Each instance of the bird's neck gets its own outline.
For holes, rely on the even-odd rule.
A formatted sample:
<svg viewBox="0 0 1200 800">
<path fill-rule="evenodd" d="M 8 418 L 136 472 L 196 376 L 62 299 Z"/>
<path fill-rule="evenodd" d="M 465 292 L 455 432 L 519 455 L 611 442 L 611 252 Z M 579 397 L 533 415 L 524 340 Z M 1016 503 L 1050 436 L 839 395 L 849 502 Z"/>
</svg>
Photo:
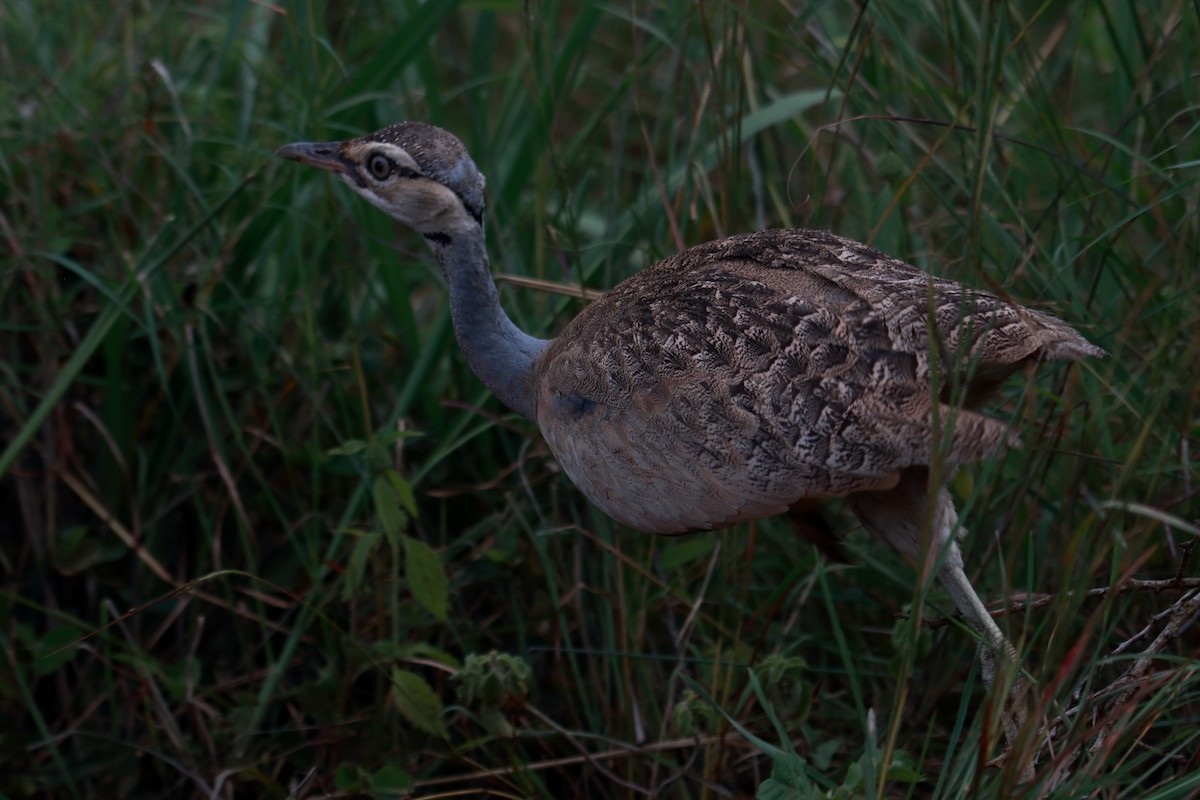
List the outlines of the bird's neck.
<svg viewBox="0 0 1200 800">
<path fill-rule="evenodd" d="M 445 275 L 449 289 L 452 319 L 457 340 L 473 371 L 501 402 L 528 419 L 535 420 L 535 396 L 533 382 L 533 366 L 535 359 L 548 342 L 528 335 L 514 324 L 502 308 L 496 286 L 490 273 L 483 232 L 482 227 L 477 230 L 458 231 L 451 235 L 426 236 Z"/>
</svg>

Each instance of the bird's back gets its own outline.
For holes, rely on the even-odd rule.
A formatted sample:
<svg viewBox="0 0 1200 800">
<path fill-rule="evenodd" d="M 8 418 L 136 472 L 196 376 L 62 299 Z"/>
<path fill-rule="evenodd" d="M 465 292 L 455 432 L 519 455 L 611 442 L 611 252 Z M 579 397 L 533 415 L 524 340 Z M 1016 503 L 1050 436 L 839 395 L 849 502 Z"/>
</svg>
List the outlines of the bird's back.
<svg viewBox="0 0 1200 800">
<path fill-rule="evenodd" d="M 566 472 L 589 497 L 614 518 L 645 531 L 670 532 L 716 527 L 781 512 L 798 500 L 890 488 L 903 468 L 934 461 L 935 423 L 949 435 L 941 453 L 949 464 L 979 460 L 1009 439 L 1005 426 L 970 410 L 997 384 L 1031 358 L 1069 359 L 1104 353 L 1060 320 L 930 275 L 866 246 L 828 233 L 804 230 L 773 230 L 732 237 L 685 250 L 635 275 L 586 308 L 542 354 L 535 366 L 538 426 Z M 964 409 L 944 404 L 951 397 L 962 398 Z"/>
</svg>

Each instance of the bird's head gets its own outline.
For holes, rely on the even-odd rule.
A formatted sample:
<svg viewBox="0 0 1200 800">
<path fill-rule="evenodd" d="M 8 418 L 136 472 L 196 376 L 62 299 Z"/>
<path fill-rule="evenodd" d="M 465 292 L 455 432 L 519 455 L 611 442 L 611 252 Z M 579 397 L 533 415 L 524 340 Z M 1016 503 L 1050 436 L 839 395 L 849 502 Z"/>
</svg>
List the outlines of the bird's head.
<svg viewBox="0 0 1200 800">
<path fill-rule="evenodd" d="M 384 212 L 430 238 L 450 236 L 456 233 L 478 231 L 482 225 L 485 181 L 460 140 L 443 129 L 422 122 L 401 122 L 362 137 L 338 142 L 297 142 L 280 147 L 277 155 L 333 172 L 358 193 Z"/>
</svg>

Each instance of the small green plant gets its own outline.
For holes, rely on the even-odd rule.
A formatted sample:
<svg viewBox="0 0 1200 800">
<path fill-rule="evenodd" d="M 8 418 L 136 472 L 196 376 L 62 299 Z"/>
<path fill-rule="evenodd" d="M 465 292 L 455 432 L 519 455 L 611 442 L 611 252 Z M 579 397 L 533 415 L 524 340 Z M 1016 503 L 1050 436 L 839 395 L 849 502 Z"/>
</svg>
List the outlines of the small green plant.
<svg viewBox="0 0 1200 800">
<path fill-rule="evenodd" d="M 711 701 L 688 688 L 683 694 L 672 710 L 672 728 L 681 735 L 709 734 L 715 731 L 719 717 Z"/>
<path fill-rule="evenodd" d="M 329 456 L 362 457 L 368 478 L 378 529 L 366 531 L 350 530 L 357 538 L 348 560 L 343 596 L 348 599 L 360 589 L 369 564 L 383 547 L 393 565 L 403 560 L 405 581 L 415 601 L 441 623 L 446 622 L 449 602 L 447 577 L 442 563 L 430 547 L 407 533 L 409 520 L 418 514 L 411 485 L 393 466 L 386 449 L 402 439 L 417 435 L 410 431 L 394 431 L 365 440 L 352 440 L 327 452 Z M 393 703 L 400 714 L 418 729 L 445 739 L 449 734 L 442 719 L 444 708 L 441 699 L 425 678 L 413 671 L 395 666 L 390 673 Z M 400 613 L 393 594 L 392 614 L 398 619 Z"/>
<path fill-rule="evenodd" d="M 404 770 L 392 764 L 385 765 L 373 771 L 367 770 L 351 762 L 341 762 L 334 773 L 334 785 L 338 790 L 348 793 L 364 793 L 373 798 L 396 798 L 408 796 L 412 785 L 412 776 Z"/>
<path fill-rule="evenodd" d="M 807 661 L 799 656 L 784 656 L 780 654 L 771 654 L 762 660 L 754 669 L 756 675 L 763 688 L 775 714 L 788 721 L 789 726 L 796 726 L 802 724 L 808 715 L 812 701 L 812 685 L 806 678 Z"/>
<path fill-rule="evenodd" d="M 402 550 L 407 584 L 415 600 L 440 622 L 446 622 L 448 605 L 448 581 L 445 570 L 437 556 L 429 546 L 407 534 L 409 517 L 417 517 L 416 501 L 410 484 L 393 466 L 386 449 L 401 439 L 419 435 L 411 431 L 394 431 L 365 440 L 351 440 L 326 452 L 330 456 L 354 457 L 361 454 L 369 477 L 372 500 L 379 529 L 370 531 L 350 530 L 358 538 L 349 556 L 344 591 L 347 597 L 360 589 L 368 564 L 381 546 L 386 544 L 393 559 L 397 561 Z"/>
<path fill-rule="evenodd" d="M 486 654 L 472 654 L 466 657 L 463 668 L 455 676 L 458 702 L 466 707 L 477 709 L 481 723 L 494 735 L 506 737 L 513 736 L 515 732 L 505 713 L 520 707 L 525 701 L 529 691 L 529 681 L 533 673 L 530 665 L 520 656 L 492 651 Z"/>
<path fill-rule="evenodd" d="M 771 776 L 760 785 L 756 794 L 757 800 L 863 800 L 880 796 L 874 781 L 869 781 L 867 776 L 878 773 L 881 752 L 871 749 L 846 767 L 839 781 L 830 788 L 824 788 L 811 777 L 806 760 L 795 753 L 781 753 L 773 757 Z M 902 750 L 893 753 L 884 773 L 885 781 L 891 783 L 913 784 L 922 780 L 922 776 L 914 769 L 911 758 Z"/>
</svg>

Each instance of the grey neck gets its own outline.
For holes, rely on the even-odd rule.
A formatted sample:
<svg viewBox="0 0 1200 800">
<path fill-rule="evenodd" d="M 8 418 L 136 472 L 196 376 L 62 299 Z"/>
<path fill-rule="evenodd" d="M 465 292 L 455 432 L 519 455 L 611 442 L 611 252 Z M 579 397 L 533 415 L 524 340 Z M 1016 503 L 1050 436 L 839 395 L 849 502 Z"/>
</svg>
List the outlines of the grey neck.
<svg viewBox="0 0 1200 800">
<path fill-rule="evenodd" d="M 537 356 L 549 342 L 526 334 L 513 323 L 501 306 L 497 289 L 489 269 L 482 226 L 476 232 L 457 232 L 452 235 L 437 234 L 426 237 L 445 275 L 449 289 L 452 319 L 457 340 L 473 371 L 501 402 L 531 421 L 535 421 L 535 393 L 533 383 L 533 365 Z"/>
</svg>

